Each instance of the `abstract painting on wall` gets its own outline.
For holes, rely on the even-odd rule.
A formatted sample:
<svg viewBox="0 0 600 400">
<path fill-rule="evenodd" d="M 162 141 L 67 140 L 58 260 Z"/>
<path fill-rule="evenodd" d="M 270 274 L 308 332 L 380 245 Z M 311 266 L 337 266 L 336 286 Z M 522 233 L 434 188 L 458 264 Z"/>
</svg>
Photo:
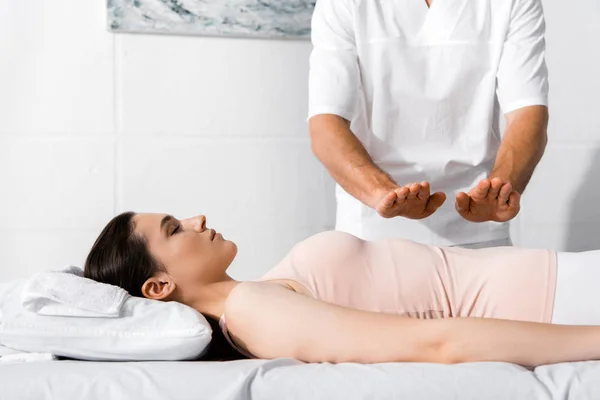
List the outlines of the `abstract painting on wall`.
<svg viewBox="0 0 600 400">
<path fill-rule="evenodd" d="M 108 20 L 109 29 L 116 32 L 162 33 L 217 36 L 306 39 L 310 36 L 310 23 L 316 0 L 107 0 Z"/>
</svg>

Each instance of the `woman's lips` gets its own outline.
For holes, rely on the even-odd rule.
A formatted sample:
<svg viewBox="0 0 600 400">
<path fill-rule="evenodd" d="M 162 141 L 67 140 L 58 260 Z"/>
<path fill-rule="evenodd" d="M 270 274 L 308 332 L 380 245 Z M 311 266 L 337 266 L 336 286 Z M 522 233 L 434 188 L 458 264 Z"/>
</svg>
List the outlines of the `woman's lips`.
<svg viewBox="0 0 600 400">
<path fill-rule="evenodd" d="M 216 231 L 214 229 L 210 229 L 210 235 L 211 241 L 214 240 L 214 239 L 216 235 Z"/>
</svg>

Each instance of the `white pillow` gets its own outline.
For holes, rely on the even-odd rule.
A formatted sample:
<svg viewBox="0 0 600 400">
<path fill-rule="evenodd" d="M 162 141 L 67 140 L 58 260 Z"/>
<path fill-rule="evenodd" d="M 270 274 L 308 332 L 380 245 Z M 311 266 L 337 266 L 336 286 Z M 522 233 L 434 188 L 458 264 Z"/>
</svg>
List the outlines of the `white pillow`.
<svg viewBox="0 0 600 400">
<path fill-rule="evenodd" d="M 120 316 L 116 318 L 47 316 L 34 313 L 22 308 L 21 295 L 26 280 L 0 283 L 0 345 L 21 351 L 47 353 L 76 359 L 110 361 L 184 360 L 197 358 L 202 354 L 211 340 L 212 330 L 204 316 L 188 306 L 174 302 L 163 302 L 133 297 L 126 300 L 122 307 Z"/>
</svg>

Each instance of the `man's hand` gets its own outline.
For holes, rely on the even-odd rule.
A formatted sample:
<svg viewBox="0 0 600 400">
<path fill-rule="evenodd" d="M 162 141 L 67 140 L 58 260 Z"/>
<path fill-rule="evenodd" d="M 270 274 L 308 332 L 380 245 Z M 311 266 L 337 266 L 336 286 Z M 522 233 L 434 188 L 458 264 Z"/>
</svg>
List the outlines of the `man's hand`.
<svg viewBox="0 0 600 400">
<path fill-rule="evenodd" d="M 468 221 L 475 222 L 484 222 L 488 221 L 505 222 L 514 218 L 520 212 L 520 194 L 512 189 L 512 185 L 503 181 L 499 178 L 493 178 L 492 180 L 486 179 L 482 180 L 478 185 L 467 194 L 463 192 L 459 193 L 456 198 L 456 208 L 459 214 Z"/>
<path fill-rule="evenodd" d="M 415 183 L 389 190 L 380 198 L 375 208 L 379 215 L 385 218 L 404 217 L 411 219 L 422 219 L 430 216 L 446 201 L 446 194 L 439 192 L 430 195 L 430 186 L 428 182 Z"/>
</svg>

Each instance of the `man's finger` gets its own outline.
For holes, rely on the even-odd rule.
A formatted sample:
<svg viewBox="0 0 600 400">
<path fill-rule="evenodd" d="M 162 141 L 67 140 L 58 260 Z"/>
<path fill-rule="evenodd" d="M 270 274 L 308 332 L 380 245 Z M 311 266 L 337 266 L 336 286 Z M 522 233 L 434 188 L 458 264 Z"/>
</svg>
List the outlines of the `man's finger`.
<svg viewBox="0 0 600 400">
<path fill-rule="evenodd" d="M 428 200 L 430 196 L 430 186 L 428 182 L 423 182 L 420 184 L 421 188 L 417 195 L 418 199 L 423 200 Z"/>
<path fill-rule="evenodd" d="M 465 192 L 461 192 L 457 194 L 456 199 L 455 207 L 459 213 L 466 212 L 469 210 L 470 200 L 471 200 L 468 194 L 464 193 Z"/>
<path fill-rule="evenodd" d="M 491 187 L 491 182 L 487 179 L 483 179 L 485 180 L 481 180 L 479 184 L 472 190 L 470 194 L 473 198 L 478 200 L 482 200 L 486 198 Z"/>
<path fill-rule="evenodd" d="M 499 178 L 493 178 L 490 182 L 490 188 L 487 195 L 489 199 L 494 199 L 498 198 L 501 188 L 503 185 L 503 181 Z"/>
<path fill-rule="evenodd" d="M 397 197 L 395 192 L 391 191 L 383 197 L 379 204 L 377 205 L 376 210 L 382 217 L 386 218 L 390 218 L 395 217 L 392 211 Z"/>
<path fill-rule="evenodd" d="M 397 197 L 396 193 L 393 190 L 384 197 L 382 204 L 382 207 L 385 209 L 389 209 L 393 207 L 394 204 Z"/>
<path fill-rule="evenodd" d="M 497 218 L 495 220 L 498 222 L 506 222 L 511 220 L 517 216 L 520 210 L 520 194 L 514 190 L 510 195 L 508 204 L 505 204 L 504 210 L 497 210 L 501 212 L 497 214 Z"/>
<path fill-rule="evenodd" d="M 508 203 L 510 194 L 511 194 L 512 190 L 512 185 L 509 183 L 505 183 L 500 190 L 498 197 L 498 200 L 499 204 L 504 205 Z"/>
<path fill-rule="evenodd" d="M 421 188 L 422 187 L 418 184 L 414 183 L 409 186 L 409 189 L 410 191 L 407 197 L 409 200 L 412 199 L 416 198 Z"/>
<path fill-rule="evenodd" d="M 396 197 L 397 195 L 396 204 L 403 204 L 407 199 L 407 197 L 409 193 L 409 189 L 405 187 L 400 187 L 402 188 L 395 189 Z"/>
<path fill-rule="evenodd" d="M 515 191 L 513 191 L 510 195 L 508 203 L 510 208 L 512 209 L 516 209 L 520 208 L 520 201 L 521 197 L 519 193 Z"/>
</svg>

